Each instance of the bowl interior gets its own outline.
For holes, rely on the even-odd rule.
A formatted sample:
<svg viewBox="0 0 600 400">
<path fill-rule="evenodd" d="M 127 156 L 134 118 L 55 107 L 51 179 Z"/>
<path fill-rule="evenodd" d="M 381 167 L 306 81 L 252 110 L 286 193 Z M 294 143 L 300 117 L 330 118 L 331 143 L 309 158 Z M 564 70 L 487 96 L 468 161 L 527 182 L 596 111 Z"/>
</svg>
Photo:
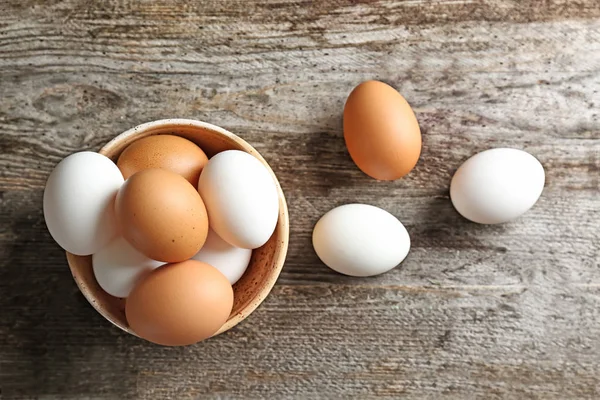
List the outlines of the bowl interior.
<svg viewBox="0 0 600 400">
<path fill-rule="evenodd" d="M 274 233 L 265 245 L 253 251 L 250 263 L 245 273 L 233 287 L 234 293 L 234 303 L 231 315 L 227 321 L 216 334 L 226 331 L 247 317 L 265 298 L 272 288 L 282 269 L 287 251 L 289 231 L 288 213 L 285 198 L 280 186 L 270 167 L 258 152 L 245 141 L 221 128 L 198 121 L 177 119 L 156 121 L 141 125 L 123 133 L 104 146 L 99 152 L 115 161 L 126 147 L 134 141 L 143 137 L 160 134 L 172 134 L 184 137 L 197 144 L 210 157 L 221 151 L 233 149 L 247 152 L 258 158 L 270 171 L 277 185 L 280 206 L 278 222 Z M 103 291 L 96 281 L 93 273 L 91 256 L 77 256 L 67 252 L 67 259 L 73 276 L 81 291 L 91 304 L 108 320 L 120 328 L 135 335 L 130 329 L 125 317 L 125 299 L 116 298 Z"/>
</svg>

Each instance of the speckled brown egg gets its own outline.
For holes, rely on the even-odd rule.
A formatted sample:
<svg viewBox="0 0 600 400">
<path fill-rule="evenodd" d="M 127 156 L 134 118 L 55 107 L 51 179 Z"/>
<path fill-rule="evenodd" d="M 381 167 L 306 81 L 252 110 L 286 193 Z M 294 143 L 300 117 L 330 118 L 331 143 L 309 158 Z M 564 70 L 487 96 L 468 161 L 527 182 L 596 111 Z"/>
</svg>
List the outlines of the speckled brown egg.
<svg viewBox="0 0 600 400">
<path fill-rule="evenodd" d="M 131 245 L 151 259 L 166 262 L 177 262 L 189 259 L 204 245 L 208 232 L 208 221 L 207 212 L 203 201 L 196 189 L 183 177 L 173 172 L 161 169 L 147 169 L 136 173 L 127 179 L 117 194 L 115 206 L 118 220 L 123 236 Z"/>
<path fill-rule="evenodd" d="M 171 135 L 157 135 L 146 137 L 135 141 L 124 150 L 117 161 L 117 166 L 121 171 L 125 179 L 144 169 L 159 168 L 171 171 L 180 175 L 189 181 L 192 185 L 197 186 L 200 174 L 208 159 L 202 149 L 192 142 L 182 137 Z"/>
<path fill-rule="evenodd" d="M 350 94 L 345 105 L 343 117 L 343 125 L 345 142 L 351 157 L 355 163 L 364 173 L 378 180 L 395 180 L 409 173 L 417 163 L 421 152 L 421 135 L 419 125 L 415 115 L 409 104 L 400 93 L 390 86 L 382 82 L 376 81 L 368 81 L 360 84 Z"/>
<path fill-rule="evenodd" d="M 229 317 L 233 304 L 233 290 L 226 277 L 215 268 L 205 263 L 194 260 L 190 260 L 179 263 L 168 264 L 153 271 L 136 286 L 126 301 L 126 318 L 132 330 L 142 338 L 158 344 L 172 346 L 189 345 L 205 339 L 216 333 Z"/>
</svg>

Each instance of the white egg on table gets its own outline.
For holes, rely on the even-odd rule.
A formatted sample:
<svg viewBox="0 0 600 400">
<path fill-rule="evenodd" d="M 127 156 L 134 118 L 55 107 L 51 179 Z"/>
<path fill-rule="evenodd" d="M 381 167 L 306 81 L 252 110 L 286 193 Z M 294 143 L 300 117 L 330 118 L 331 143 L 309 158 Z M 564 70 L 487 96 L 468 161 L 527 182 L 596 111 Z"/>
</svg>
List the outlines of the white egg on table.
<svg viewBox="0 0 600 400">
<path fill-rule="evenodd" d="M 230 244 L 240 248 L 255 249 L 265 244 L 274 232 L 277 223 L 279 210 L 279 201 L 277 189 L 274 178 L 268 169 L 255 157 L 245 152 L 236 150 L 229 150 L 217 154 L 210 159 L 200 175 L 198 189 L 207 209 L 210 227 L 222 238 Z"/>
<path fill-rule="evenodd" d="M 314 249 L 318 256 L 328 267 L 342 274 L 359 277 L 373 276 L 387 272 L 402 262 L 410 251 L 410 237 L 405 227 L 398 219 L 388 212 L 380 208 L 364 204 L 347 204 L 333 209 L 322 216 L 315 226 L 312 239 Z"/>
<path fill-rule="evenodd" d="M 471 157 L 460 166 L 452 178 L 450 189 L 451 200 L 456 210 L 464 217 L 474 222 L 482 224 L 494 224 L 508 222 L 520 216 L 530 209 L 538 200 L 543 190 L 545 182 L 545 176 L 543 166 L 535 157 L 524 151 L 510 148 L 497 148 L 484 151 Z"/>
<path fill-rule="evenodd" d="M 62 160 L 51 173 L 46 184 L 43 200 L 43 207 L 45 222 L 52 237 L 62 248 L 73 254 L 83 256 L 92 254 L 108 244 L 117 234 L 117 224 L 115 220 L 114 203 L 116 194 L 123 183 L 124 179 L 118 167 L 108 158 L 98 153 L 86 151 L 73 154 Z"/>
<path fill-rule="evenodd" d="M 101 288 L 109 294 L 116 297 L 127 298 L 130 293 L 138 282 L 153 270 L 166 263 L 150 259 L 138 251 L 123 238 L 119 236 L 108 245 L 100 250 L 92 256 L 93 271 L 97 281 Z"/>
<path fill-rule="evenodd" d="M 233 246 L 221 238 L 211 229 L 210 229 L 205 243 L 201 249 L 192 259 L 206 263 L 214 267 L 226 276 L 229 281 L 233 286 L 243 275 L 249 264 L 253 250 L 240 248 Z"/>
</svg>

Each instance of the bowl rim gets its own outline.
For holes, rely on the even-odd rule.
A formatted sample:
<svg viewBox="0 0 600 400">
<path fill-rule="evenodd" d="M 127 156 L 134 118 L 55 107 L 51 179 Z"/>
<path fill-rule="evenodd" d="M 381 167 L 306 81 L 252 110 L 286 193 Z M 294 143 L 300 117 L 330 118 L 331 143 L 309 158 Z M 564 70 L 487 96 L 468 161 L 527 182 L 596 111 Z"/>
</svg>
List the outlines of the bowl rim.
<svg viewBox="0 0 600 400">
<path fill-rule="evenodd" d="M 219 126 L 198 120 L 183 118 L 172 118 L 152 121 L 140 124 L 121 133 L 106 143 L 98 152 L 106 156 L 115 146 L 121 146 L 124 142 L 128 145 L 134 142 L 139 134 L 147 132 L 148 130 L 164 128 L 170 126 L 190 126 L 215 132 L 222 135 L 235 142 L 245 151 L 258 158 L 267 168 L 274 180 L 280 201 L 280 207 L 277 225 L 281 225 L 283 237 L 281 239 L 281 245 L 274 261 L 275 268 L 273 268 L 256 296 L 251 299 L 244 308 L 240 309 L 236 314 L 231 315 L 216 333 L 211 336 L 216 336 L 232 328 L 244 320 L 261 305 L 272 290 L 283 268 L 287 254 L 289 242 L 289 214 L 285 195 L 275 174 L 268 163 L 257 150 L 242 138 Z M 72 275 L 80 291 L 95 310 L 113 325 L 130 334 L 139 337 L 134 331 L 115 320 L 109 312 L 105 311 L 93 295 L 92 291 L 78 278 L 74 267 L 76 255 L 66 252 L 67 261 Z"/>
</svg>

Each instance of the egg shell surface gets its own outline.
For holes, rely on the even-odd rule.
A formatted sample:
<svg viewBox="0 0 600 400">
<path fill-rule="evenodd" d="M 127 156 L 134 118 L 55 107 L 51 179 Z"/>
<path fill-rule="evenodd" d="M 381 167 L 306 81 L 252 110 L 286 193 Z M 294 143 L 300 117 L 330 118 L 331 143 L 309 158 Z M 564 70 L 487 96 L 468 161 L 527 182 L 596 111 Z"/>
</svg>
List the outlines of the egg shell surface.
<svg viewBox="0 0 600 400">
<path fill-rule="evenodd" d="M 161 345 L 174 346 L 189 345 L 210 337 L 225 323 L 231 312 L 233 304 L 233 289 L 226 277 L 215 268 L 207 264 L 194 260 L 161 266 L 145 277 L 134 289 L 126 301 L 126 318 L 132 330 L 142 338 Z"/>
<path fill-rule="evenodd" d="M 334 208 L 321 217 L 315 226 L 312 239 L 314 249 L 318 256 L 328 267 L 342 274 L 359 277 L 373 276 L 387 272 L 402 262 L 410 251 L 410 237 L 404 226 L 398 219 L 388 212 L 380 208 L 364 204 L 348 204 Z"/>
<path fill-rule="evenodd" d="M 360 84 L 350 94 L 345 104 L 343 115 L 343 126 L 345 143 L 352 159 L 363 172 L 372 177 L 379 180 L 395 180 L 407 174 L 415 167 L 421 152 L 421 134 L 419 125 L 413 110 L 401 94 L 389 85 L 378 81 L 368 81 Z"/>
<path fill-rule="evenodd" d="M 202 200 L 196 189 L 183 177 L 170 171 L 159 169 L 146 169 L 135 174 L 127 180 L 117 194 L 116 203 L 117 217 L 122 228 L 122 234 L 130 244 L 150 259 L 166 262 L 177 262 L 187 260 L 199 251 L 206 239 L 208 231 L 208 219 L 206 209 Z"/>
<path fill-rule="evenodd" d="M 83 256 L 92 254 L 108 244 L 118 234 L 118 227 L 114 212 L 114 203 L 115 197 L 124 180 L 123 176 L 115 164 L 108 158 L 98 153 L 86 151 L 73 154 L 62 160 L 54 169 L 47 180 L 43 198 L 43 209 L 45 221 L 49 231 L 54 240 L 64 249 L 73 254 Z"/>
<path fill-rule="evenodd" d="M 247 268 L 253 251 L 249 249 L 244 249 L 233 246 L 221 238 L 211 229 L 210 229 L 205 243 L 198 253 L 191 258 L 206 263 L 216 268 L 225 275 L 232 285 L 236 283 L 241 277 Z"/>
<path fill-rule="evenodd" d="M 245 152 L 236 150 L 228 150 L 217 154 L 211 158 L 201 174 L 198 185 L 198 189 L 206 205 L 211 228 L 223 239 L 234 246 L 247 249 L 255 249 L 266 243 L 274 231 L 278 220 L 279 202 L 275 181 L 265 166 L 255 157 Z"/>
<path fill-rule="evenodd" d="M 92 259 L 93 271 L 96 279 L 101 288 L 110 295 L 122 298 L 126 298 L 137 283 L 153 270 L 165 263 L 150 259 L 138 251 L 122 237 L 118 236 L 105 247 L 93 254 Z"/>
<path fill-rule="evenodd" d="M 208 158 L 201 148 L 191 141 L 181 137 L 173 135 L 155 135 L 142 138 L 135 141 L 126 148 L 119 157 L 117 164 L 125 179 L 142 170 L 154 168 L 162 168 L 181 175 L 195 187 L 196 187 L 201 171 L 208 161 Z"/>
<path fill-rule="evenodd" d="M 458 212 L 464 217 L 474 222 L 482 224 L 494 224 L 507 222 L 517 218 L 530 209 L 537 201 L 541 195 L 545 182 L 545 175 L 543 166 L 535 157 L 525 151 L 509 148 L 497 148 L 481 152 L 471 157 L 460 166 L 452 178 L 450 189 L 451 201 Z"/>
</svg>

